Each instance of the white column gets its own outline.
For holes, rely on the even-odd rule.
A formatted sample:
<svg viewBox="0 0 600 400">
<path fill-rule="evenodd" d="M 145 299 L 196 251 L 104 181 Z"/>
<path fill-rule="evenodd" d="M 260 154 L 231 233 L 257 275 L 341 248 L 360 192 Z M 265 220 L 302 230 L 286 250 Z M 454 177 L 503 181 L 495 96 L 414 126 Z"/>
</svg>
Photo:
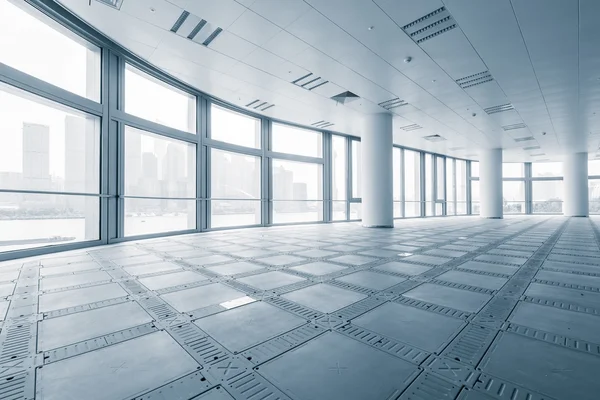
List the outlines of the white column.
<svg viewBox="0 0 600 400">
<path fill-rule="evenodd" d="M 568 155 L 564 159 L 563 165 L 564 181 L 563 187 L 564 189 L 564 215 L 572 217 L 587 217 L 589 213 L 588 180 L 588 153 L 577 153 Z"/>
<path fill-rule="evenodd" d="M 481 210 L 480 214 L 482 218 L 503 218 L 503 197 L 502 174 L 502 149 L 481 150 L 479 159 L 480 175 L 480 206 Z"/>
<path fill-rule="evenodd" d="M 361 150 L 362 162 L 361 166 L 362 176 L 362 226 L 367 227 L 393 227 L 393 127 L 391 114 L 373 114 L 365 117 L 361 138 Z"/>
</svg>

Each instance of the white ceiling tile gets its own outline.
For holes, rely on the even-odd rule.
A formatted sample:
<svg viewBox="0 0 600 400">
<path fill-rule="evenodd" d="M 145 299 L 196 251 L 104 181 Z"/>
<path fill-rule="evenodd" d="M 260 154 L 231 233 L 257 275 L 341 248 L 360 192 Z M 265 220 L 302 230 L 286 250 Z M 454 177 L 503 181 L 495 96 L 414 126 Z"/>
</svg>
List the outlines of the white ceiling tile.
<svg viewBox="0 0 600 400">
<path fill-rule="evenodd" d="M 127 14 L 161 28 L 169 30 L 182 13 L 183 9 L 165 0 L 128 0 L 122 3 L 120 11 Z"/>
<path fill-rule="evenodd" d="M 252 10 L 278 26 L 284 29 L 295 21 L 306 12 L 310 10 L 310 6 L 302 0 L 255 0 L 252 5 L 247 6 Z"/>
<path fill-rule="evenodd" d="M 252 11 L 247 10 L 230 26 L 229 31 L 258 46 L 262 46 L 280 32 L 281 29 L 261 16 Z"/>
<path fill-rule="evenodd" d="M 240 60 L 246 57 L 255 50 L 257 49 L 257 46 L 242 38 L 228 31 L 223 31 L 210 43 L 210 48 L 220 53 L 235 59 Z"/>
<path fill-rule="evenodd" d="M 400 26 L 403 26 L 436 10 L 444 5 L 441 0 L 421 0 L 417 1 L 411 0 L 372 0 L 377 4 Z"/>
<path fill-rule="evenodd" d="M 263 48 L 284 58 L 290 60 L 300 53 L 306 50 L 306 49 L 311 46 L 304 42 L 286 31 L 282 30 L 262 46 Z"/>
<path fill-rule="evenodd" d="M 233 0 L 220 0 L 216 1 L 212 0 L 168 0 L 172 3 L 186 10 L 211 23 L 215 24 L 223 29 L 226 29 L 247 10 L 244 6 Z"/>
</svg>

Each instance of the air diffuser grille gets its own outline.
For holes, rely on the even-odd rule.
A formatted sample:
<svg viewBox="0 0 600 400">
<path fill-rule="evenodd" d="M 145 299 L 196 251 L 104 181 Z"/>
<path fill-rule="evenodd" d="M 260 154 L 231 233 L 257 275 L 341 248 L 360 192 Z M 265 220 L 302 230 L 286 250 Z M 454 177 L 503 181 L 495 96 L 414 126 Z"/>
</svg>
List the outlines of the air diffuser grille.
<svg viewBox="0 0 600 400">
<path fill-rule="evenodd" d="M 453 29 L 457 26 L 455 21 L 445 7 L 442 7 L 404 26 L 403 29 L 415 42 L 419 44 L 438 36 Z"/>
<path fill-rule="evenodd" d="M 435 135 L 431 135 L 423 137 L 426 140 L 433 142 L 445 141 L 446 139 L 437 134 L 433 134 Z"/>
<path fill-rule="evenodd" d="M 525 147 L 522 149 L 528 151 L 531 150 L 536 150 L 542 148 L 539 146 L 531 146 L 527 147 Z"/>
<path fill-rule="evenodd" d="M 327 121 L 322 120 L 311 124 L 311 126 L 313 126 L 317 128 L 324 128 L 329 127 L 334 125 L 335 124 Z"/>
<path fill-rule="evenodd" d="M 417 124 L 413 124 L 409 125 L 400 127 L 401 130 L 407 131 L 411 131 L 415 130 L 422 129 L 422 126 L 421 126 Z"/>
<path fill-rule="evenodd" d="M 95 0 L 98 2 L 114 8 L 118 10 L 120 10 L 121 6 L 122 6 L 123 0 Z"/>
<path fill-rule="evenodd" d="M 378 105 L 387 110 L 390 110 L 399 107 L 404 106 L 408 104 L 407 102 L 398 98 L 394 98 L 394 99 L 389 100 L 379 103 Z"/>
<path fill-rule="evenodd" d="M 527 137 L 517 138 L 513 140 L 516 142 L 523 142 L 528 141 L 535 140 L 535 138 L 531 136 Z"/>
<path fill-rule="evenodd" d="M 170 30 L 174 33 L 180 36 L 205 46 L 209 46 L 212 41 L 222 32 L 222 28 L 210 23 L 210 22 L 184 10 L 177 19 Z"/>
<path fill-rule="evenodd" d="M 320 77 L 315 76 L 312 72 L 305 75 L 291 82 L 294 84 L 310 91 L 318 87 L 325 85 L 328 81 Z"/>
<path fill-rule="evenodd" d="M 513 130 L 526 128 L 526 125 L 523 123 L 519 123 L 517 124 L 507 125 L 502 127 L 502 128 L 504 131 L 508 131 Z"/>
<path fill-rule="evenodd" d="M 465 77 L 456 80 L 456 82 L 460 87 L 464 89 L 479 85 L 485 83 L 490 82 L 494 80 L 489 71 L 484 71 L 482 72 Z"/>
<path fill-rule="evenodd" d="M 265 111 L 275 106 L 276 105 L 263 101 L 259 100 L 261 99 L 257 99 L 253 101 L 247 104 L 246 103 L 246 107 L 261 111 Z"/>
<path fill-rule="evenodd" d="M 489 115 L 493 114 L 507 111 L 514 110 L 514 108 L 512 104 L 508 103 L 506 104 L 490 107 L 483 110 Z"/>
</svg>

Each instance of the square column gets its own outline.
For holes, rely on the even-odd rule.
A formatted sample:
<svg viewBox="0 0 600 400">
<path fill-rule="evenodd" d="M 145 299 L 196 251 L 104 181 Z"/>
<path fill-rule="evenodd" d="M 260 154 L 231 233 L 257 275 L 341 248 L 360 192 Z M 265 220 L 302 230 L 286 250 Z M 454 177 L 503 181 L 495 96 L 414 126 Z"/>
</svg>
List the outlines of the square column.
<svg viewBox="0 0 600 400">
<path fill-rule="evenodd" d="M 393 133 L 392 114 L 373 114 L 365 117 L 361 138 L 362 200 L 362 226 L 367 227 L 384 227 L 389 228 L 393 227 Z"/>
</svg>

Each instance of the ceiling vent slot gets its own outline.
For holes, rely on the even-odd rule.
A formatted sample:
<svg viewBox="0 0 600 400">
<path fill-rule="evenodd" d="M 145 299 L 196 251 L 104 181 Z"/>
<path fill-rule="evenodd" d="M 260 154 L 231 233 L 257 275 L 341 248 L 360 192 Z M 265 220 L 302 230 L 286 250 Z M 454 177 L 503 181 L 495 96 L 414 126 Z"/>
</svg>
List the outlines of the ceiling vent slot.
<svg viewBox="0 0 600 400">
<path fill-rule="evenodd" d="M 466 154 L 465 157 L 470 158 L 476 157 L 479 155 L 475 154 L 471 153 L 472 154 Z"/>
<path fill-rule="evenodd" d="M 449 148 L 450 151 L 454 151 L 463 150 L 466 148 L 464 147 L 453 147 Z"/>
<path fill-rule="evenodd" d="M 544 156 L 547 154 L 543 153 L 538 153 L 534 154 L 531 154 L 531 156 Z"/>
<path fill-rule="evenodd" d="M 379 103 L 378 105 L 387 110 L 390 110 L 399 107 L 404 106 L 408 104 L 407 102 L 398 98 L 395 98 L 390 100 Z"/>
<path fill-rule="evenodd" d="M 423 127 L 417 124 L 412 124 L 410 125 L 400 127 L 400 129 L 408 132 L 409 131 L 417 130 L 422 128 Z"/>
<path fill-rule="evenodd" d="M 526 125 L 523 123 L 517 123 L 519 124 L 514 124 L 510 125 L 502 126 L 502 129 L 505 131 L 509 131 L 513 130 L 526 128 Z"/>
<path fill-rule="evenodd" d="M 357 95 L 349 91 L 346 91 L 339 94 L 332 96 L 331 99 L 337 102 L 337 103 L 346 104 L 359 99 L 360 97 Z"/>
<path fill-rule="evenodd" d="M 209 46 L 222 31 L 222 29 L 214 24 L 193 14 L 184 10 L 175 22 L 170 31 L 178 35 L 203 46 Z"/>
<path fill-rule="evenodd" d="M 465 77 L 456 80 L 456 82 L 460 87 L 464 89 L 468 88 L 489 82 L 493 81 L 494 79 L 488 71 L 484 71 L 482 72 Z"/>
<path fill-rule="evenodd" d="M 122 6 L 123 0 L 95 0 L 98 2 L 105 5 L 109 6 L 118 10 L 120 10 L 121 6 Z"/>
<path fill-rule="evenodd" d="M 171 29 L 171 32 L 177 33 L 177 31 L 178 31 L 189 16 L 191 14 L 187 11 L 183 11 L 182 13 L 176 21 Z"/>
<path fill-rule="evenodd" d="M 327 121 L 322 120 L 311 124 L 311 126 L 318 128 L 326 128 L 334 125 L 335 124 Z"/>
<path fill-rule="evenodd" d="M 294 84 L 310 91 L 327 83 L 328 81 L 316 76 L 312 73 L 309 73 L 291 82 Z"/>
<path fill-rule="evenodd" d="M 438 36 L 457 27 L 456 22 L 445 7 L 442 7 L 406 25 L 402 28 L 415 42 L 419 44 Z"/>
<path fill-rule="evenodd" d="M 543 159 L 539 159 L 534 161 L 541 162 L 546 162 L 551 160 L 549 158 L 545 158 Z"/>
<path fill-rule="evenodd" d="M 540 146 L 531 146 L 527 147 L 525 147 L 522 149 L 528 151 L 533 150 L 537 150 L 541 148 Z"/>
<path fill-rule="evenodd" d="M 502 112 L 514 110 L 514 108 L 512 104 L 508 103 L 509 104 L 505 104 L 484 109 L 485 112 L 489 115 Z"/>
<path fill-rule="evenodd" d="M 437 134 L 433 134 L 435 135 L 431 135 L 423 137 L 423 139 L 433 142 L 438 142 L 447 140 L 441 136 Z"/>
<path fill-rule="evenodd" d="M 514 139 L 515 142 L 523 142 L 528 141 L 535 140 L 535 138 L 531 136 L 527 137 L 519 138 Z"/>
<path fill-rule="evenodd" d="M 246 103 L 246 107 L 252 108 L 252 109 L 260 111 L 265 111 L 275 106 L 276 105 L 257 99 L 253 101 L 247 104 Z"/>
</svg>

